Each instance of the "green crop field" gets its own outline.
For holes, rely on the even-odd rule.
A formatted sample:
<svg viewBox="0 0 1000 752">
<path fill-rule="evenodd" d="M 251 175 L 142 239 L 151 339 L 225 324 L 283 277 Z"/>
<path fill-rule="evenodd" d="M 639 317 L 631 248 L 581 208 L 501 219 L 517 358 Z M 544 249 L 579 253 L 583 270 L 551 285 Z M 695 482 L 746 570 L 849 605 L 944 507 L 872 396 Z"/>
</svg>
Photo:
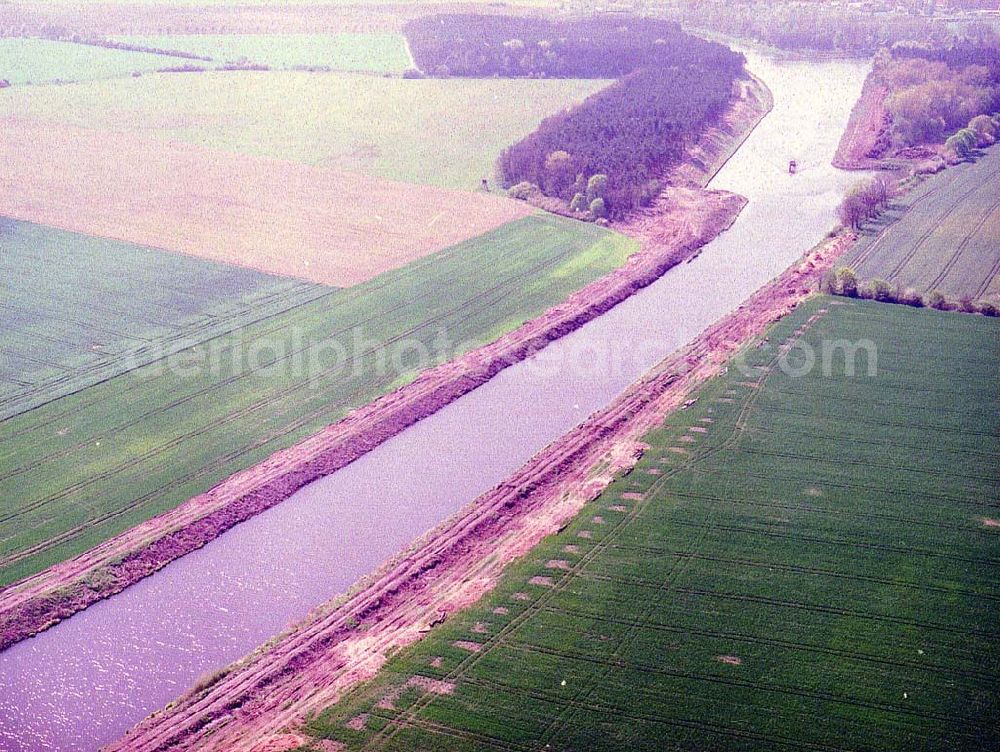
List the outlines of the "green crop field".
<svg viewBox="0 0 1000 752">
<path fill-rule="evenodd" d="M 241 268 L 0 217 L 0 309 L 4 326 L 0 332 L 0 420 L 257 320 L 301 304 L 330 291 L 327 287 Z"/>
<path fill-rule="evenodd" d="M 477 190 L 483 177 L 492 178 L 494 162 L 504 148 L 531 132 L 541 120 L 588 96 L 609 83 L 601 80 L 401 79 L 357 74 L 288 72 L 228 72 L 149 75 L 134 79 L 57 87 L 23 87 L 0 91 L 0 116 L 13 115 L 99 129 L 139 132 L 226 150 L 371 173 L 408 182 Z"/>
<path fill-rule="evenodd" d="M 13 85 L 30 83 L 37 84 L 112 78 L 129 76 L 134 72 L 151 71 L 177 64 L 178 58 L 162 55 L 119 50 L 90 45 L 30 38 L 0 38 L 0 78 L 8 81 Z"/>
<path fill-rule="evenodd" d="M 446 360 L 474 345 L 489 341 L 564 299 L 571 292 L 622 264 L 638 243 L 603 228 L 557 217 L 534 215 L 347 289 L 333 290 L 312 301 L 0 423 L 0 519 L 4 524 L 0 549 L 0 583 L 8 583 L 82 551 L 205 490 L 237 470 L 246 468 L 343 416 L 349 410 L 413 379 L 419 367 Z"/>
<path fill-rule="evenodd" d="M 889 211 L 866 232 L 846 263 L 855 268 L 864 281 L 879 277 L 903 288 L 912 288 L 922 293 L 937 290 L 954 302 L 964 298 L 1000 301 L 1000 148 L 989 150 L 974 163 L 958 165 L 928 179 L 918 188 L 894 202 Z"/>
<path fill-rule="evenodd" d="M 316 66 L 349 71 L 401 72 L 413 66 L 402 34 L 382 33 L 344 33 L 338 34 L 213 35 L 171 35 L 115 37 L 116 40 L 155 49 L 193 53 L 223 63 L 244 60 L 277 68 L 310 67 Z"/>
<path fill-rule="evenodd" d="M 1000 747 L 1000 652 L 1000 530 L 995 525 L 999 497 L 1000 409 L 996 400 L 996 363 L 1000 348 L 1000 322 L 981 317 L 819 297 L 778 323 L 764 347 L 750 347 L 744 365 L 705 386 L 694 405 L 673 415 L 645 439 L 652 445 L 635 470 L 616 481 L 565 528 L 510 567 L 497 589 L 391 659 L 379 675 L 310 721 L 313 735 L 345 741 L 349 750 L 881 750 L 986 750 Z M 870 375 L 863 349 L 854 376 L 846 377 L 842 352 L 823 376 L 821 343 L 840 340 L 875 342 L 877 373 Z M 817 368 L 797 377 L 775 366 L 782 344 L 801 330 L 817 356 Z M 787 359 L 798 368 L 804 351 L 795 347 Z"/>
</svg>

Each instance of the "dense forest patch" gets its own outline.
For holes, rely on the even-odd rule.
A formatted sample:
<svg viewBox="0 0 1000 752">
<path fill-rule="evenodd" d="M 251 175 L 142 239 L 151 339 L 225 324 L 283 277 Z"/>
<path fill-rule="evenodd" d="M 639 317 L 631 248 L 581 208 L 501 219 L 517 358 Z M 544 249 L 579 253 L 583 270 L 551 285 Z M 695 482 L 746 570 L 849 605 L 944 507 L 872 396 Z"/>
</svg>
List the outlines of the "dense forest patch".
<svg viewBox="0 0 1000 752">
<path fill-rule="evenodd" d="M 709 30 L 735 37 L 753 40 L 784 49 L 806 50 L 864 55 L 871 55 L 880 48 L 902 41 L 915 39 L 940 41 L 948 36 L 949 30 L 943 22 L 917 14 L 875 13 L 868 9 L 812 3 L 776 3 L 754 0 L 747 2 L 733 2 L 729 0 L 702 0 L 683 4 L 672 12 L 673 17 L 682 22 L 686 28 Z"/>
<path fill-rule="evenodd" d="M 992 43 L 980 44 L 969 43 L 943 48 L 912 44 L 895 46 L 889 55 L 882 54 L 876 61 L 874 76 L 889 91 L 885 106 L 892 120 L 891 136 L 895 146 L 907 146 L 941 141 L 979 115 L 992 113 L 1000 108 L 1000 37 L 994 37 Z"/>
<path fill-rule="evenodd" d="M 680 158 L 687 140 L 721 115 L 729 104 L 734 80 L 742 74 L 744 58 L 726 47 L 685 34 L 676 23 L 649 19 L 623 18 L 560 22 L 538 19 L 453 15 L 417 19 L 404 27 L 415 62 L 426 73 L 437 76 L 466 76 L 621 78 L 615 85 L 590 97 L 579 106 L 546 119 L 534 133 L 504 151 L 497 166 L 504 188 L 519 187 L 519 195 L 536 189 L 570 203 L 574 210 L 593 216 L 619 217 L 650 201 L 659 191 L 658 177 Z"/>
</svg>

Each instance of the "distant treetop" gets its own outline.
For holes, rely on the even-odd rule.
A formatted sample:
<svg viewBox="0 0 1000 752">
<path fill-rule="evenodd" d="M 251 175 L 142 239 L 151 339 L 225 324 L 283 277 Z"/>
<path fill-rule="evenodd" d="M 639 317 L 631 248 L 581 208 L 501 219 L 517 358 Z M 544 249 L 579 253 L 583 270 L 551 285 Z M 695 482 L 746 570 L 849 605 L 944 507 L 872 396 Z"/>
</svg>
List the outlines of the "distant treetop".
<svg viewBox="0 0 1000 752">
<path fill-rule="evenodd" d="M 725 66 L 742 63 L 742 57 L 721 45 L 694 38 L 682 32 L 679 24 L 669 21 L 634 17 L 600 18 L 572 21 L 561 21 L 528 17 L 456 14 L 423 17 L 406 23 L 404 30 L 417 66 L 427 75 L 485 77 L 489 76 L 518 77 L 619 78 L 640 68 L 696 62 L 703 64 L 710 62 Z"/>
</svg>

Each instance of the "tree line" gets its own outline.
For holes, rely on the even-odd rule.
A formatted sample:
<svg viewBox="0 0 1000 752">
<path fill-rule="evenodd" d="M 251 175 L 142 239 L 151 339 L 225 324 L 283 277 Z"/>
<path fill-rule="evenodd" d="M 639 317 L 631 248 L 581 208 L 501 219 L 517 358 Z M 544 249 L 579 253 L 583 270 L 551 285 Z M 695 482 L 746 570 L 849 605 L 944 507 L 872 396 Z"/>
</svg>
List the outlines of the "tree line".
<svg viewBox="0 0 1000 752">
<path fill-rule="evenodd" d="M 848 190 L 838 209 L 838 213 L 841 223 L 853 229 L 859 229 L 864 222 L 875 217 L 883 211 L 895 194 L 893 185 L 884 177 L 880 175 L 858 182 Z"/>
<path fill-rule="evenodd" d="M 467 14 L 450 14 L 417 18 L 406 23 L 403 29 L 416 65 L 425 74 L 435 76 L 500 77 L 619 78 L 640 68 L 660 65 L 665 54 L 675 61 L 707 62 L 711 57 L 723 63 L 731 52 L 724 47 L 688 37 L 676 22 L 643 18 L 596 18 L 572 21 L 559 21 L 540 18 Z"/>
<path fill-rule="evenodd" d="M 889 90 L 886 100 L 886 108 L 892 120 L 891 136 L 894 143 L 902 147 L 911 145 L 940 142 L 978 116 L 1000 111 L 1000 43 L 995 36 L 975 44 L 967 43 L 943 49 L 917 44 L 896 45 L 889 54 L 877 56 L 873 76 Z"/>
<path fill-rule="evenodd" d="M 539 186 L 544 193 L 570 202 L 584 191 L 588 177 L 598 174 L 608 176 L 603 193 L 604 209 L 611 218 L 621 217 L 638 206 L 648 205 L 660 192 L 659 178 L 682 157 L 687 141 L 726 111 L 731 94 L 732 73 L 692 67 L 671 69 L 649 68 L 630 74 L 605 91 L 591 97 L 577 107 L 544 120 L 534 132 L 501 153 L 498 165 L 505 186 L 526 182 Z M 558 160 L 551 157 L 560 152 Z"/>
<path fill-rule="evenodd" d="M 884 279 L 876 278 L 866 282 L 862 281 L 855 270 L 846 266 L 841 266 L 827 273 L 821 285 L 822 290 L 829 294 L 852 298 L 871 300 L 879 302 L 900 304 L 918 308 L 925 307 L 946 311 L 959 311 L 965 313 L 976 313 L 989 317 L 1000 317 L 1000 307 L 990 301 L 976 301 L 967 296 L 958 301 L 948 300 L 940 290 L 931 290 L 925 295 L 920 294 L 917 290 L 893 285 Z"/>
<path fill-rule="evenodd" d="M 612 86 L 588 98 L 580 105 L 544 120 L 533 133 L 504 151 L 497 162 L 502 184 L 517 196 L 528 197 L 534 190 L 566 202 L 574 212 L 594 218 L 623 216 L 636 207 L 650 203 L 660 191 L 659 177 L 680 158 L 689 139 L 726 111 L 735 79 L 743 74 L 744 57 L 719 44 L 688 36 L 674 22 L 635 18 L 601 18 L 573 21 L 469 15 L 448 15 L 416 19 L 404 27 L 414 59 L 424 73 L 432 75 L 467 76 L 619 78 Z"/>
<path fill-rule="evenodd" d="M 798 49 L 868 55 L 881 48 L 903 40 L 943 40 L 949 33 L 945 25 L 918 14 L 920 9 L 915 7 L 913 16 L 894 13 L 874 13 L 870 10 L 802 3 L 777 3 L 760 0 L 686 0 L 670 13 L 687 27 L 717 31 L 728 35 L 754 40 L 785 49 Z"/>
</svg>

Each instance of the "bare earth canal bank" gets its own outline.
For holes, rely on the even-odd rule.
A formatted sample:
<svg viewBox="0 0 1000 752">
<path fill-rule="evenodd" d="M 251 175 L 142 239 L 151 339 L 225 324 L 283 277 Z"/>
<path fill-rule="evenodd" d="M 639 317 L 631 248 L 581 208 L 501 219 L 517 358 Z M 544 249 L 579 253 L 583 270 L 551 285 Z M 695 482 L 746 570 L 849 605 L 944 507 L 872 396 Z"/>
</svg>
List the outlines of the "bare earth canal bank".
<svg viewBox="0 0 1000 752">
<path fill-rule="evenodd" d="M 707 246 L 697 259 L 681 266 L 607 313 L 390 440 L 350 466 L 316 483 L 125 591 L 0 654 L 0 748 L 5 750 L 92 749 L 121 735 L 128 727 L 181 693 L 202 674 L 234 660 L 336 594 L 511 473 L 542 447 L 603 405 L 652 366 L 730 310 L 810 248 L 833 223 L 833 208 L 854 176 L 836 172 L 829 164 L 866 72 L 867 64 L 851 62 L 780 62 L 750 54 L 750 68 L 772 88 L 776 107 L 710 185 L 747 196 L 749 204 L 731 229 Z M 786 162 L 797 158 L 801 173 L 789 177 Z"/>
</svg>

